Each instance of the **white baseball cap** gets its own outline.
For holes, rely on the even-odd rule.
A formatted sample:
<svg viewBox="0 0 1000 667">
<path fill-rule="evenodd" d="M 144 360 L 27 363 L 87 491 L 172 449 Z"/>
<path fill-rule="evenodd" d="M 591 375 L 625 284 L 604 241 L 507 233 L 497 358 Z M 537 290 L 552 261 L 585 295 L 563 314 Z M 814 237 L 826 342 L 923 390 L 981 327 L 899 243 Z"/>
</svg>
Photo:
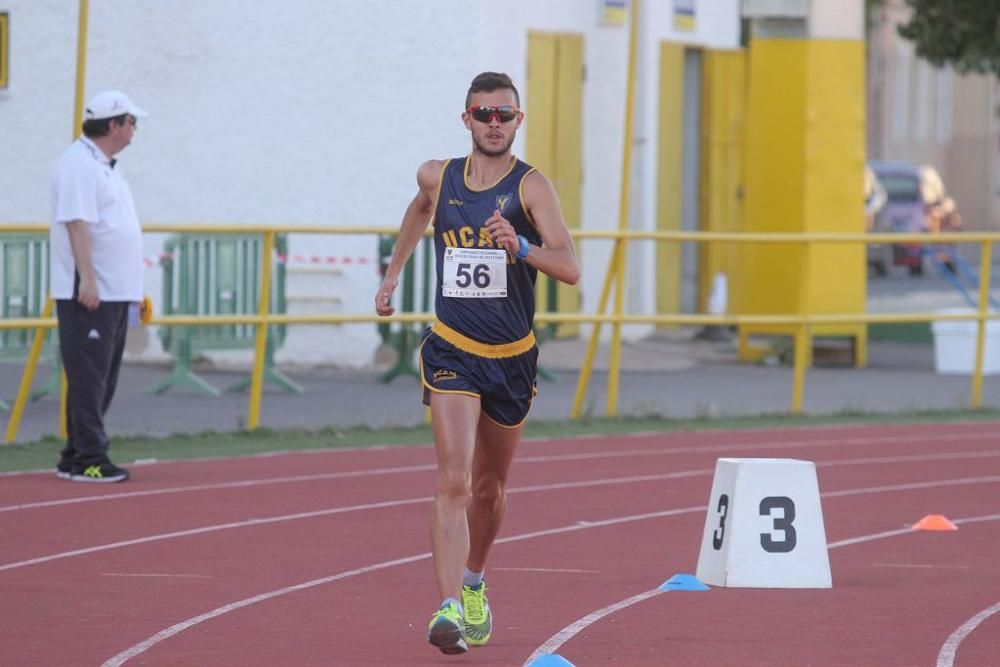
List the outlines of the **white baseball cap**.
<svg viewBox="0 0 1000 667">
<path fill-rule="evenodd" d="M 85 108 L 85 120 L 97 120 L 116 117 L 125 114 L 130 114 L 138 119 L 148 115 L 144 110 L 134 104 L 123 92 L 115 90 L 109 90 L 97 94 L 89 101 Z"/>
</svg>

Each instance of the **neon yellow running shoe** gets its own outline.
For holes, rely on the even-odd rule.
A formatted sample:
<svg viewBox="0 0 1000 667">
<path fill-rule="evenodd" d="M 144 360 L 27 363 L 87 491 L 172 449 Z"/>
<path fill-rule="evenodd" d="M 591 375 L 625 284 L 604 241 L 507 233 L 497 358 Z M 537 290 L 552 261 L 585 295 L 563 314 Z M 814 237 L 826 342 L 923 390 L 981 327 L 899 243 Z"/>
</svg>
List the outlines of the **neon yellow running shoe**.
<svg viewBox="0 0 1000 667">
<path fill-rule="evenodd" d="M 476 646 L 483 646 L 489 641 L 492 631 L 492 616 L 486 595 L 487 588 L 484 581 L 478 586 L 474 588 L 463 584 L 462 597 L 462 602 L 465 610 L 464 627 L 466 638 L 469 645 Z"/>
<path fill-rule="evenodd" d="M 451 602 L 444 605 L 433 614 L 428 629 L 428 641 L 443 653 L 448 654 L 458 654 L 465 653 L 468 649 L 463 630 L 464 621 L 457 604 Z"/>
</svg>

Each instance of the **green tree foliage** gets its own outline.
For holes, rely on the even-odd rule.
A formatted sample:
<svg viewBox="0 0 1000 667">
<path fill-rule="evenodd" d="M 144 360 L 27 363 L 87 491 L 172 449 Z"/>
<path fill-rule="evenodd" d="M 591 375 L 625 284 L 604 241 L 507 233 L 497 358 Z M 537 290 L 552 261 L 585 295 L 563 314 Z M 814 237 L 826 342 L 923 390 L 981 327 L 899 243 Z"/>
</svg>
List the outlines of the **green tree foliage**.
<svg viewBox="0 0 1000 667">
<path fill-rule="evenodd" d="M 1000 0 L 905 0 L 912 12 L 909 22 L 900 26 L 897 31 L 904 38 L 913 42 L 918 56 L 939 67 L 950 66 L 960 73 L 992 73 L 1000 78 Z"/>
</svg>

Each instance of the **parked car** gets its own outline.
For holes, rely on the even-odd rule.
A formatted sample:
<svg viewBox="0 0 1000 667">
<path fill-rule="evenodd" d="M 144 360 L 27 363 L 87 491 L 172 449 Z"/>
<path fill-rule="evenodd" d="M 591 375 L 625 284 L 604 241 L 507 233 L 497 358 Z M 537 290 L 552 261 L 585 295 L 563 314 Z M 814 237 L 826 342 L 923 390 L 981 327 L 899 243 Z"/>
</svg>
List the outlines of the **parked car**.
<svg viewBox="0 0 1000 667">
<path fill-rule="evenodd" d="M 885 193 L 885 203 L 872 216 L 869 231 L 884 233 L 926 233 L 953 232 L 961 229 L 961 219 L 954 201 L 947 193 L 941 177 L 933 167 L 905 162 L 871 162 L 870 170 Z M 925 245 L 909 243 L 901 243 L 888 246 L 869 243 L 868 264 L 879 275 L 885 275 L 891 266 L 907 266 L 911 275 L 922 275 Z M 955 243 L 929 245 L 932 257 L 954 271 Z M 866 187 L 866 218 L 868 211 L 868 193 Z M 879 186 L 872 185 L 874 192 Z"/>
<path fill-rule="evenodd" d="M 867 232 L 873 232 L 876 218 L 885 206 L 887 202 L 887 193 L 869 165 L 865 165 L 863 175 L 865 228 Z M 868 243 L 867 248 L 868 264 L 880 275 L 885 275 L 886 267 L 891 260 L 891 246 L 880 244 Z"/>
</svg>

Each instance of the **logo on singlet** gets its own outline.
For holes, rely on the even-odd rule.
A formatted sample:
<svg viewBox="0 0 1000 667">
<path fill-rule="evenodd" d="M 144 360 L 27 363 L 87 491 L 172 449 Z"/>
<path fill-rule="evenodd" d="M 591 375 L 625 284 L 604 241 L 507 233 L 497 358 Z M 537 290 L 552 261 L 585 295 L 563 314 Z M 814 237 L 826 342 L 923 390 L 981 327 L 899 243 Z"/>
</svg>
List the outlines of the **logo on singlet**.
<svg viewBox="0 0 1000 667">
<path fill-rule="evenodd" d="M 460 206 L 464 205 L 464 202 L 459 199 L 451 198 L 448 200 L 448 204 L 451 205 L 456 206 Z"/>
<path fill-rule="evenodd" d="M 513 195 L 509 193 L 508 194 L 496 195 L 496 210 L 498 210 L 502 213 L 504 212 Z"/>
</svg>

